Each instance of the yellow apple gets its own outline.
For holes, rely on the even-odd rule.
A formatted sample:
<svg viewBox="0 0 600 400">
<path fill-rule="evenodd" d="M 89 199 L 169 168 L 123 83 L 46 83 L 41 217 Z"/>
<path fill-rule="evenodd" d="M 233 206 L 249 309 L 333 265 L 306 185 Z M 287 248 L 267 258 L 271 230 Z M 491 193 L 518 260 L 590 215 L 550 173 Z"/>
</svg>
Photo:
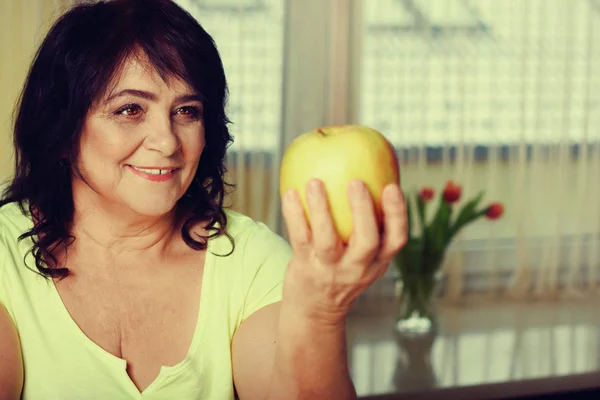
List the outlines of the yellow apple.
<svg viewBox="0 0 600 400">
<path fill-rule="evenodd" d="M 399 168 L 394 148 L 382 134 L 374 129 L 359 125 L 344 125 L 324 127 L 297 136 L 285 151 L 280 167 L 280 196 L 290 189 L 294 189 L 299 193 L 307 218 L 310 223 L 305 191 L 306 185 L 312 178 L 321 179 L 326 189 L 330 210 L 335 227 L 342 241 L 347 243 L 352 233 L 353 225 L 352 216 L 347 194 L 347 186 L 352 179 L 359 179 L 364 182 L 372 197 L 378 221 L 381 227 L 382 219 L 381 197 L 384 187 L 391 183 L 399 183 Z"/>
</svg>

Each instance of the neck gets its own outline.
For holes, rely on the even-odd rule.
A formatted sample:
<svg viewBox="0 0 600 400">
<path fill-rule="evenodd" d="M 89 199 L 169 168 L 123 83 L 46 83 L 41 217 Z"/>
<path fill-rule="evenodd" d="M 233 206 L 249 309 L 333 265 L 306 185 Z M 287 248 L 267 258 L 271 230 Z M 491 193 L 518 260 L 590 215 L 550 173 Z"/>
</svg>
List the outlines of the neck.
<svg viewBox="0 0 600 400">
<path fill-rule="evenodd" d="M 129 209 L 117 206 L 104 204 L 75 202 L 75 207 L 71 232 L 77 240 L 73 243 L 71 252 L 76 255 L 80 255 L 91 262 L 109 267 L 114 266 L 118 268 L 129 265 L 141 264 L 140 260 L 151 258 L 155 260 L 161 259 L 172 249 L 175 238 L 179 237 L 180 219 L 175 209 L 163 215 L 157 216 L 140 215 Z"/>
<path fill-rule="evenodd" d="M 174 210 L 163 216 L 153 217 L 136 215 L 126 212 L 115 213 L 109 210 L 97 208 L 92 209 L 82 208 L 77 210 L 76 206 L 73 222 L 73 233 L 77 238 L 81 238 L 99 248 L 116 254 L 139 253 L 158 248 L 163 248 L 177 233 L 177 223 Z"/>
</svg>

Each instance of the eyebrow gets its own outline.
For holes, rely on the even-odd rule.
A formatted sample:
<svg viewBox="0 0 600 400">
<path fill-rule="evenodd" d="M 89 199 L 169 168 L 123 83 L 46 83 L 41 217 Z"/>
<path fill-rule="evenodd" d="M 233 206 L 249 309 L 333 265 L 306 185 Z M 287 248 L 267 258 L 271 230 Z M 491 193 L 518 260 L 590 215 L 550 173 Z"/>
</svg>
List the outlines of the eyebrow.
<svg viewBox="0 0 600 400">
<path fill-rule="evenodd" d="M 152 101 L 157 101 L 158 97 L 156 94 L 147 91 L 132 89 L 125 89 L 108 97 L 105 101 L 107 103 L 117 98 L 129 95 L 146 99 Z M 180 96 L 175 99 L 176 102 L 201 101 L 201 96 L 197 94 L 189 94 Z"/>
</svg>

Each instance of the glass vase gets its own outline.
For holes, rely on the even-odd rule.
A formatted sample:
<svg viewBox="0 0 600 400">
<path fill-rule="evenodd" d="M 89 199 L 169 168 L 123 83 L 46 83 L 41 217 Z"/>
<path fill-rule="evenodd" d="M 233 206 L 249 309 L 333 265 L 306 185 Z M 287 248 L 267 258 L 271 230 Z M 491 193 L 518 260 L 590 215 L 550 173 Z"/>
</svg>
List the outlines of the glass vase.
<svg viewBox="0 0 600 400">
<path fill-rule="evenodd" d="M 396 280 L 396 286 L 397 316 L 396 323 L 396 331 L 410 335 L 421 335 L 428 334 L 435 330 L 437 326 L 437 322 L 435 306 L 435 299 L 438 295 L 442 275 L 440 271 L 432 272 L 428 273 L 420 273 L 404 274 Z"/>
</svg>

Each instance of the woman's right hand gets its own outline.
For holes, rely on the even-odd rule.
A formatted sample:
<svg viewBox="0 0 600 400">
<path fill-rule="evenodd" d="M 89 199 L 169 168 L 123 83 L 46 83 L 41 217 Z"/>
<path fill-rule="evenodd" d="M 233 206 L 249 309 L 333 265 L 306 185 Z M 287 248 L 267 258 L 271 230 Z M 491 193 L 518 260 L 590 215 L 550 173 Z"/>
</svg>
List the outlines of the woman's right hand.
<svg viewBox="0 0 600 400">
<path fill-rule="evenodd" d="M 22 356 L 20 344 L 17 332 L 12 320 L 4 306 L 0 303 L 0 400 L 17 400 L 21 398 L 24 377 Z"/>
</svg>

